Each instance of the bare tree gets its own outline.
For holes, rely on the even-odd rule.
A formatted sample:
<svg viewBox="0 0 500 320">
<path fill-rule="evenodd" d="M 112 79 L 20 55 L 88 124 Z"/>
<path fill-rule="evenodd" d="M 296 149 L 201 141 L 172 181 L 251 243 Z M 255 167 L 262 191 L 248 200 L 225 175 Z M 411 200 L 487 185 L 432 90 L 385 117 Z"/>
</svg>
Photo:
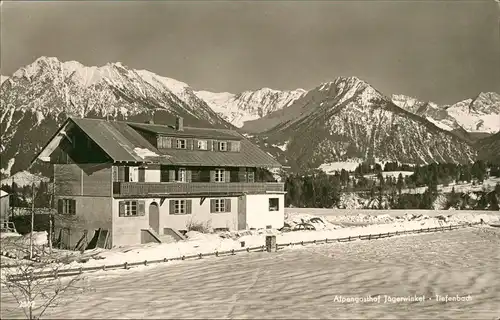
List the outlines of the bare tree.
<svg viewBox="0 0 500 320">
<path fill-rule="evenodd" d="M 78 271 L 67 274 L 72 271 L 66 267 L 62 262 L 64 259 L 52 257 L 55 259 L 43 259 L 47 261 L 33 261 L 22 259 L 17 259 L 7 267 L 2 268 L 1 282 L 0 285 L 4 288 L 3 292 L 8 292 L 16 305 L 8 311 L 13 313 L 17 311 L 22 310 L 26 319 L 41 319 L 47 310 L 52 308 L 69 304 L 77 300 L 78 296 L 89 289 L 87 282 L 82 273 Z M 9 307 L 8 299 L 2 298 L 2 305 Z M 65 272 L 65 277 L 58 276 Z"/>
</svg>

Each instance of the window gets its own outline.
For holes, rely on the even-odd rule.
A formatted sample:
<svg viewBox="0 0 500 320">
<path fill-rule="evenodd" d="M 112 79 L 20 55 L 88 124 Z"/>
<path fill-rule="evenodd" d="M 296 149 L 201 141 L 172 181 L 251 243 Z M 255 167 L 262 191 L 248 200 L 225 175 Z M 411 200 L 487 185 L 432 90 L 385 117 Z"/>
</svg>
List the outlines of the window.
<svg viewBox="0 0 500 320">
<path fill-rule="evenodd" d="M 171 148 L 171 138 L 159 136 L 157 139 L 158 148 L 161 149 L 166 149 Z"/>
<path fill-rule="evenodd" d="M 269 211 L 278 211 L 279 209 L 279 198 L 269 198 Z"/>
<path fill-rule="evenodd" d="M 218 142 L 218 150 L 221 151 L 227 151 L 227 142 L 223 141 L 219 141 L 221 142 Z"/>
<path fill-rule="evenodd" d="M 239 152 L 240 150 L 240 141 L 233 141 L 231 142 L 231 146 L 230 150 L 234 152 Z"/>
<path fill-rule="evenodd" d="M 178 182 L 186 182 L 186 169 L 184 168 L 178 168 L 180 169 L 176 170 L 176 179 L 174 179 Z"/>
<path fill-rule="evenodd" d="M 208 145 L 207 140 L 199 140 L 198 139 L 197 144 L 198 149 L 202 150 L 206 150 L 208 149 Z"/>
<path fill-rule="evenodd" d="M 138 167 L 124 167 L 125 182 L 138 182 L 138 178 L 139 176 L 138 171 Z"/>
<path fill-rule="evenodd" d="M 144 216 L 145 214 L 145 201 L 131 200 L 127 200 L 123 201 L 119 201 L 119 216 L 121 217 L 140 216 Z"/>
<path fill-rule="evenodd" d="M 247 182 L 251 182 L 251 183 L 255 182 L 255 173 L 252 171 L 248 171 L 247 174 Z"/>
<path fill-rule="evenodd" d="M 227 199 L 221 198 L 223 199 L 211 199 L 210 205 L 211 213 L 218 213 L 231 212 L 231 199 L 225 198 Z"/>
<path fill-rule="evenodd" d="M 170 200 L 170 214 L 173 215 L 178 215 L 191 214 L 192 208 L 191 210 L 192 204 L 192 200 L 182 200 L 178 199 L 180 200 Z"/>
<path fill-rule="evenodd" d="M 186 212 L 186 207 L 185 200 L 175 200 L 175 207 L 174 214 L 185 214 Z"/>
<path fill-rule="evenodd" d="M 177 148 L 180 149 L 186 149 L 186 140 L 184 139 L 178 139 L 177 142 Z"/>
<path fill-rule="evenodd" d="M 215 199 L 215 212 L 225 212 L 225 200 L 223 199 Z"/>
<path fill-rule="evenodd" d="M 137 201 L 124 201 L 124 216 L 136 216 L 138 212 L 138 208 Z"/>
<path fill-rule="evenodd" d="M 225 182 L 225 170 L 223 169 L 216 169 L 215 172 L 215 182 Z"/>
<path fill-rule="evenodd" d="M 75 215 L 76 213 L 76 201 L 73 199 L 59 199 L 58 202 L 58 212 L 59 214 L 70 215 Z"/>
</svg>

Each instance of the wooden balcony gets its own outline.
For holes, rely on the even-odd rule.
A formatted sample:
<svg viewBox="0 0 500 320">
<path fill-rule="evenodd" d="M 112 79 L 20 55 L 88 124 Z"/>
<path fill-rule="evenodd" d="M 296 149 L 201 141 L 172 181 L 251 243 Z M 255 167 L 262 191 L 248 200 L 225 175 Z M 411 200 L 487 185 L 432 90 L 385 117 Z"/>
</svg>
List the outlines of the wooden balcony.
<svg viewBox="0 0 500 320">
<path fill-rule="evenodd" d="M 230 194 L 253 193 L 280 192 L 284 192 L 284 183 L 276 182 L 265 182 L 243 183 L 239 182 L 221 183 L 216 183 L 196 182 L 190 183 L 168 182 L 113 182 L 113 195 L 119 197 L 138 196 L 143 197 L 163 195 L 190 195 Z"/>
</svg>

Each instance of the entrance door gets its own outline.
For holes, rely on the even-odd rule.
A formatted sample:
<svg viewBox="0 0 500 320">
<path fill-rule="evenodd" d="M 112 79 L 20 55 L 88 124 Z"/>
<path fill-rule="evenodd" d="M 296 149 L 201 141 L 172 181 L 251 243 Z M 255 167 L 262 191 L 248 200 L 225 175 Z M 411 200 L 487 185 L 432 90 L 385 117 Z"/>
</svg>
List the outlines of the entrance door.
<svg viewBox="0 0 500 320">
<path fill-rule="evenodd" d="M 159 227 L 160 223 L 159 218 L 159 209 L 158 205 L 154 202 L 150 204 L 149 209 L 149 225 L 158 235 L 159 233 Z"/>
<path fill-rule="evenodd" d="M 241 196 L 239 197 L 238 198 L 238 230 L 244 230 L 247 228 L 246 213 L 247 212 L 246 207 L 246 196 Z"/>
</svg>

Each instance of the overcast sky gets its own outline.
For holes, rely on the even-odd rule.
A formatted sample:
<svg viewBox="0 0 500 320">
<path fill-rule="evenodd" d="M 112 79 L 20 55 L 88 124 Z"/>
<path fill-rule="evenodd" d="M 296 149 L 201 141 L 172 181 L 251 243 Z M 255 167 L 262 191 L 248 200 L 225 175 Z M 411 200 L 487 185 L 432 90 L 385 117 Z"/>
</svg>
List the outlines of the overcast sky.
<svg viewBox="0 0 500 320">
<path fill-rule="evenodd" d="M 500 91 L 500 67 L 499 6 L 493 0 L 451 1 L 252 1 L 183 1 L 115 1 L 110 2 L 100 1 L 43 2 L 27 1 L 5 1 L 1 8 L 1 75 L 9 75 L 43 55 L 56 57 L 63 61 L 76 60 L 86 65 L 99 65 L 119 61 L 135 69 L 144 69 L 188 83 L 196 90 L 227 91 L 234 93 L 266 87 L 277 89 L 312 88 L 341 76 L 358 76 L 386 94 L 401 93 L 440 103 L 451 103 L 477 95 L 481 91 Z"/>
</svg>

